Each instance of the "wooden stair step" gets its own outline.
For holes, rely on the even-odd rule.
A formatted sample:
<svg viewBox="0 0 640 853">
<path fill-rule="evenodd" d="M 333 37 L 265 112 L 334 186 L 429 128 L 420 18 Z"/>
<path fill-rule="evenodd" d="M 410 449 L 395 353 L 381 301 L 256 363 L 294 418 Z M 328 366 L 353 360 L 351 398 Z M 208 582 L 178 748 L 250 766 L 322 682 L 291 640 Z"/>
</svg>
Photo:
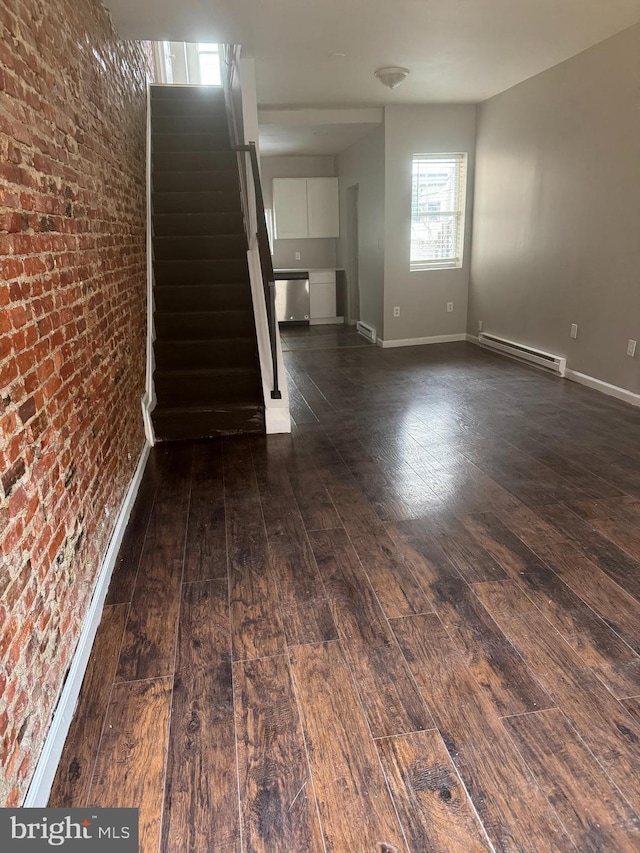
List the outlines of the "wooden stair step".
<svg viewBox="0 0 640 853">
<path fill-rule="evenodd" d="M 154 214 L 187 213 L 210 212 L 208 213 L 237 212 L 241 210 L 241 203 L 239 191 L 228 189 L 227 190 L 199 191 L 195 190 L 185 191 L 153 191 L 152 196 L 152 208 Z"/>
<path fill-rule="evenodd" d="M 233 170 L 183 171 L 154 171 L 152 180 L 153 192 L 200 192 L 222 190 L 231 190 L 239 192 L 239 182 L 237 168 Z"/>
<path fill-rule="evenodd" d="M 174 237 L 154 236 L 153 241 L 154 255 L 159 260 L 186 260 L 241 257 L 245 255 L 247 250 L 247 243 L 244 231 L 240 234 L 226 234 L 199 236 L 178 236 Z"/>
<path fill-rule="evenodd" d="M 228 212 L 224 213 L 197 213 L 153 214 L 152 220 L 153 232 L 154 236 L 190 236 L 245 233 L 243 215 L 239 212 Z"/>
<path fill-rule="evenodd" d="M 221 338 L 217 340 L 170 341 L 158 340 L 154 341 L 154 349 L 156 368 L 160 370 L 235 367 L 249 366 L 257 366 L 257 350 L 255 338 L 247 337 L 238 338 Z"/>
<path fill-rule="evenodd" d="M 251 310 L 252 304 L 250 289 L 242 284 L 218 284 L 216 285 L 187 285 L 160 287 L 155 288 L 155 305 L 157 311 L 174 313 L 186 312 L 236 310 Z"/>
<path fill-rule="evenodd" d="M 160 172 L 184 172 L 197 171 L 201 172 L 216 171 L 230 172 L 237 176 L 238 170 L 237 154 L 227 145 L 223 148 L 216 150 L 212 149 L 204 151 L 154 151 L 152 157 L 152 166 L 154 173 L 154 177 Z"/>
<path fill-rule="evenodd" d="M 221 128 L 227 125 L 226 117 L 223 112 L 195 115 L 172 115 L 156 113 L 154 104 L 152 109 L 151 128 L 154 136 L 159 133 L 177 134 L 212 133 L 219 132 Z"/>
<path fill-rule="evenodd" d="M 250 403 L 259 403 L 262 395 L 260 378 L 256 366 L 249 367 L 230 367 L 210 369 L 170 370 L 155 370 L 154 377 L 156 396 L 159 404 L 171 406 L 188 405 L 202 406 L 215 404 L 220 401 Z"/>
<path fill-rule="evenodd" d="M 170 408 L 156 407 L 151 415 L 157 440 L 183 440 L 243 433 L 265 433 L 264 404 L 243 405 L 220 403 L 212 407 L 174 407 Z"/>
<path fill-rule="evenodd" d="M 216 339 L 234 337 L 242 337 L 248 334 L 255 334 L 255 325 L 252 311 L 246 310 L 229 311 L 170 313 L 156 312 L 154 316 L 156 333 L 157 338 L 165 340 L 195 340 Z"/>
<path fill-rule="evenodd" d="M 154 155 L 161 152 L 182 152 L 219 151 L 229 147 L 230 140 L 225 121 L 220 120 L 220 126 L 215 132 L 201 133 L 152 133 L 152 150 Z"/>
<path fill-rule="evenodd" d="M 205 284 L 217 284 L 244 283 L 248 285 L 249 279 L 247 259 L 245 257 L 212 259 L 180 260 L 154 261 L 154 277 L 156 286 L 185 286 Z"/>
<path fill-rule="evenodd" d="M 167 85 L 159 84 L 153 84 L 151 87 L 151 98 L 153 103 L 160 100 L 178 100 L 183 101 L 187 100 L 204 101 L 208 103 L 212 101 L 224 104 L 224 91 L 222 86 L 218 86 L 202 84 L 182 85 L 171 84 Z"/>
</svg>

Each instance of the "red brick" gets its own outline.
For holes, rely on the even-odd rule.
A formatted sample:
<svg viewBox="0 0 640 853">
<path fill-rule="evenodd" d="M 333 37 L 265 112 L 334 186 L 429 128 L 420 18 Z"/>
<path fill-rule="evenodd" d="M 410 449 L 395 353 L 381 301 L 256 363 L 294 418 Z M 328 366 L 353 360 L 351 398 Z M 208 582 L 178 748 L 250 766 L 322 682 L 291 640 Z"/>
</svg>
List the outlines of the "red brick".
<svg viewBox="0 0 640 853">
<path fill-rule="evenodd" d="M 5 716 L 0 715 L 0 806 L 21 803 L 50 722 L 51 705 L 68 668 L 110 531 L 100 511 L 107 504 L 115 513 L 126 491 L 132 470 L 144 439 L 139 402 L 144 389 L 145 351 L 145 165 L 146 61 L 139 45 L 119 40 L 98 0 L 61 0 L 56 4 L 24 0 L 0 6 L 0 85 L 5 95 L 0 121 L 0 267 L 0 409 L 2 436 L 0 459 L 5 500 L 0 507 L 0 547 L 7 584 L 0 583 L 0 688 Z M 78 554 L 63 545 L 67 531 L 78 531 L 81 517 L 85 538 Z M 72 465 L 76 474 L 65 486 L 65 477 Z M 65 99 L 58 96 L 66 76 Z M 122 364 L 117 385 L 111 380 Z"/>
</svg>

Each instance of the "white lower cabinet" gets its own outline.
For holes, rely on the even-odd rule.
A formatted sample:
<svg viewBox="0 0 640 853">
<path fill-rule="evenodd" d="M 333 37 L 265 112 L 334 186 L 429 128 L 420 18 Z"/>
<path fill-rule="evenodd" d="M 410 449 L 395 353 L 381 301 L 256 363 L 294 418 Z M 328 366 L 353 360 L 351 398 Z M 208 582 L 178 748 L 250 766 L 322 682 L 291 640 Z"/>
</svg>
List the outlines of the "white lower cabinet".
<svg viewBox="0 0 640 853">
<path fill-rule="evenodd" d="M 332 318 L 336 316 L 336 276 L 335 271 L 328 271 L 320 271 L 310 272 L 309 277 L 310 303 L 310 316 L 311 320 L 315 319 Z"/>
</svg>

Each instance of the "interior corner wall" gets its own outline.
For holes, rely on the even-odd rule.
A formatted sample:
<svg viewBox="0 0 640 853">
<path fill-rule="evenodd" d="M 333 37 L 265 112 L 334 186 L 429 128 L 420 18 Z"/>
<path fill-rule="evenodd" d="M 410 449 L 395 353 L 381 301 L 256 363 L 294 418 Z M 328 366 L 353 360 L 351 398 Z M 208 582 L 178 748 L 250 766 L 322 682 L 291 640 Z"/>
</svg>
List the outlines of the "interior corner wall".
<svg viewBox="0 0 640 853">
<path fill-rule="evenodd" d="M 144 392 L 146 335 L 145 168 L 147 57 L 142 45 L 119 40 L 102 5 L 95 0 L 23 0 L 0 5 L 0 325 L 0 552 L 0 806 L 18 806 L 23 801 L 50 723 L 52 712 L 75 649 L 114 523 L 144 445 L 141 399 Z"/>
<path fill-rule="evenodd" d="M 359 319 L 375 328 L 379 337 L 384 336 L 384 232 L 385 210 L 385 142 L 384 128 L 382 124 L 338 155 L 339 196 L 340 200 L 340 236 L 338 240 L 338 265 L 346 268 L 347 292 L 358 284 L 349 280 L 349 257 L 347 225 L 347 193 L 350 187 L 358 186 L 358 224 L 359 290 L 360 316 L 349 320 Z"/>
<path fill-rule="evenodd" d="M 261 173 L 265 205 L 266 210 L 273 210 L 273 188 L 272 183 L 274 178 L 336 177 L 336 164 L 334 156 L 269 156 L 261 155 Z M 332 268 L 336 267 L 336 240 L 332 238 L 297 239 L 274 240 L 273 251 L 273 264 L 276 269 L 297 269 Z M 296 259 L 295 254 L 300 252 L 300 260 Z"/>
<path fill-rule="evenodd" d="M 384 310 L 384 341 L 465 334 L 467 325 L 467 300 L 470 269 L 476 115 L 476 105 L 463 105 L 386 106 L 384 116 L 385 140 L 385 205 Z M 417 153 L 439 153 L 464 152 L 468 153 L 467 194 L 463 264 L 459 269 L 410 271 L 411 188 L 412 180 L 412 156 Z M 447 314 L 447 302 L 454 302 L 454 311 Z M 393 317 L 394 306 L 400 307 L 400 318 Z"/>
<path fill-rule="evenodd" d="M 626 356 L 627 340 L 640 338 L 640 24 L 483 103 L 479 109 L 474 228 L 468 332 L 476 335 L 479 319 L 486 331 L 564 356 L 570 369 L 637 393 L 640 389 L 639 361 Z M 578 324 L 578 339 L 570 339 L 570 324 Z"/>
</svg>

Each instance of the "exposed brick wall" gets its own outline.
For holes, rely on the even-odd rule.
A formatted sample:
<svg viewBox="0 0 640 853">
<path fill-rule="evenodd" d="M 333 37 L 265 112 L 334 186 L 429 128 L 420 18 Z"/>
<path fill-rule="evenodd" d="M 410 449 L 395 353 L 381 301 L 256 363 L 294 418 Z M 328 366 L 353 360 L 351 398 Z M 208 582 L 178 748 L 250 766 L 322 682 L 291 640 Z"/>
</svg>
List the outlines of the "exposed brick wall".
<svg viewBox="0 0 640 853">
<path fill-rule="evenodd" d="M 144 442 L 140 400 L 144 390 L 145 344 L 145 183 L 146 54 L 142 45 L 119 41 L 102 6 L 92 0 L 3 0 L 0 4 L 0 483 L 0 805 L 17 805 L 23 800 L 50 722 L 53 707 L 72 657 L 112 527 Z"/>
</svg>

